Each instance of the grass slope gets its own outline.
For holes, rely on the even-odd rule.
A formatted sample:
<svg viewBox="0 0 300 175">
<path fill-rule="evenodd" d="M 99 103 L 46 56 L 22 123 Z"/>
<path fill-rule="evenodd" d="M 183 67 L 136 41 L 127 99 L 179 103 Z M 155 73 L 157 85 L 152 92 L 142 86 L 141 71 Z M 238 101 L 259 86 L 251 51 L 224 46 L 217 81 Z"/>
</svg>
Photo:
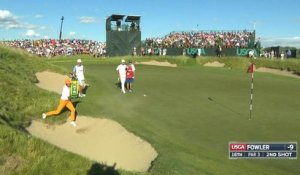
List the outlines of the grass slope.
<svg viewBox="0 0 300 175">
<path fill-rule="evenodd" d="M 0 136 L 0 175 L 31 175 L 36 174 L 43 175 L 55 175 L 59 174 L 70 175 L 80 175 L 84 174 L 89 175 L 132 175 L 137 173 L 131 172 L 127 172 L 120 170 L 116 170 L 112 167 L 108 167 L 79 156 L 60 149 L 45 142 L 30 136 L 25 132 L 24 128 L 29 124 L 32 119 L 40 119 L 42 111 L 53 109 L 57 104 L 59 98 L 58 94 L 52 93 L 41 89 L 34 85 L 37 81 L 34 73 L 44 70 L 49 70 L 63 73 L 64 70 L 56 66 L 51 65 L 40 59 L 8 48 L 0 47 Z M 63 122 L 67 117 L 55 117 L 50 121 L 55 122 Z M 67 116 L 66 112 L 61 116 Z"/>
</svg>

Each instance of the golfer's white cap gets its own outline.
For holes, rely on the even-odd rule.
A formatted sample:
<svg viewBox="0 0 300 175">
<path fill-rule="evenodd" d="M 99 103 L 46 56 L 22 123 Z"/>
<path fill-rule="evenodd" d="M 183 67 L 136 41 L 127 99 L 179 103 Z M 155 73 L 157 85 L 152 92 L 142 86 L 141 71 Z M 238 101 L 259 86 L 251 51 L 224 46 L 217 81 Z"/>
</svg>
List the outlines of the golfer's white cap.
<svg viewBox="0 0 300 175">
<path fill-rule="evenodd" d="M 77 63 L 81 63 L 82 61 L 83 60 L 79 59 L 78 58 Z"/>
<path fill-rule="evenodd" d="M 125 60 L 123 59 L 120 61 L 123 63 L 125 63 Z"/>
</svg>

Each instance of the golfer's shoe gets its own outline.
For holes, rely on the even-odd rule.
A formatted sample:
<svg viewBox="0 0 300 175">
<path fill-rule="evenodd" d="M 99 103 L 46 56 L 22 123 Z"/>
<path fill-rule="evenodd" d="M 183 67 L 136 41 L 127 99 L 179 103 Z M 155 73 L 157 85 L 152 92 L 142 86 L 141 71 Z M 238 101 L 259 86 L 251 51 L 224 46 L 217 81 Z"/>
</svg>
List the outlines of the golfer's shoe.
<svg viewBox="0 0 300 175">
<path fill-rule="evenodd" d="M 86 97 L 86 94 L 82 94 L 81 97 Z"/>
<path fill-rule="evenodd" d="M 75 122 L 76 121 L 71 121 L 70 124 L 74 127 L 76 127 L 77 126 Z"/>
<path fill-rule="evenodd" d="M 43 119 L 47 119 L 45 118 L 47 117 L 45 113 L 43 113 L 42 116 Z"/>
</svg>

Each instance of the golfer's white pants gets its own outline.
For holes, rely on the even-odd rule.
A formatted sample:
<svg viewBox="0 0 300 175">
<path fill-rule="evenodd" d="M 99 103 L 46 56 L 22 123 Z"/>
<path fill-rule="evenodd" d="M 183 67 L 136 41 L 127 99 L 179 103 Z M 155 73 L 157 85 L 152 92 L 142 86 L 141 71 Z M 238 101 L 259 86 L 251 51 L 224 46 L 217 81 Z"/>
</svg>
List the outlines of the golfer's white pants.
<svg viewBox="0 0 300 175">
<path fill-rule="evenodd" d="M 125 93 L 125 86 L 126 76 L 120 76 L 120 80 L 121 84 L 122 92 Z"/>
<path fill-rule="evenodd" d="M 78 79 L 78 83 L 80 86 L 84 86 L 85 82 L 84 83 L 84 79 Z"/>
</svg>

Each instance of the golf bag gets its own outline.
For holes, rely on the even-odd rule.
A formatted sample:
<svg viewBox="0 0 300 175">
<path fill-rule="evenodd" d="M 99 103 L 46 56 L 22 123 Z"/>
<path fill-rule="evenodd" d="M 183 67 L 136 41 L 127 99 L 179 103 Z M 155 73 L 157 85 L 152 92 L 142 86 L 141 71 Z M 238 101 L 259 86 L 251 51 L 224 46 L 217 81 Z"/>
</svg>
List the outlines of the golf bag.
<svg viewBox="0 0 300 175">
<path fill-rule="evenodd" d="M 77 78 L 72 74 L 70 74 L 70 78 L 72 79 L 70 90 L 71 88 L 71 97 L 72 99 L 77 98 L 78 98 L 79 92 L 79 86 Z"/>
</svg>

